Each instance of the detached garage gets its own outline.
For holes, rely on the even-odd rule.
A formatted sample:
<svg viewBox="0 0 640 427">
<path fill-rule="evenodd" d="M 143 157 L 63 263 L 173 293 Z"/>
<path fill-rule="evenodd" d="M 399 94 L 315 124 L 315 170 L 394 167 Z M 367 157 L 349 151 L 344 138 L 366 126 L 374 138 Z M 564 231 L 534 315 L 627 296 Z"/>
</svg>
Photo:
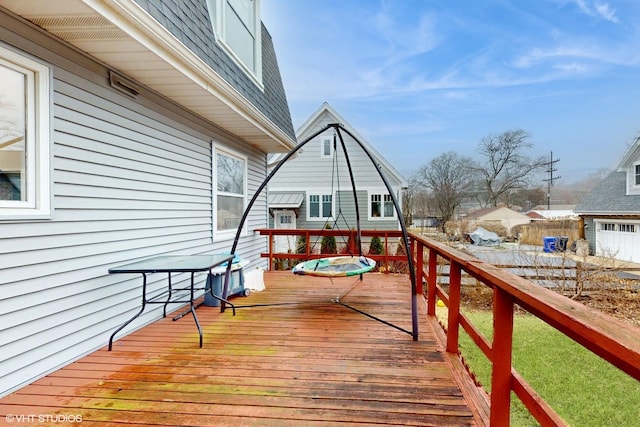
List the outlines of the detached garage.
<svg viewBox="0 0 640 427">
<path fill-rule="evenodd" d="M 576 206 L 575 211 L 584 221 L 584 238 L 589 242 L 590 254 L 613 257 L 620 260 L 636 262 L 640 263 L 640 138 L 636 138 L 614 171 L 605 178 Z"/>
</svg>

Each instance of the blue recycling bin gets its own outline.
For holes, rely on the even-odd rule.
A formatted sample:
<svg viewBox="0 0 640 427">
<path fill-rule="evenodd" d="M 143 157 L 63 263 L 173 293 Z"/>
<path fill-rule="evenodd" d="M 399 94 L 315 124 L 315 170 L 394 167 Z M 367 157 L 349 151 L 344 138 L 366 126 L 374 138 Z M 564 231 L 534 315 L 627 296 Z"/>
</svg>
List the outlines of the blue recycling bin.
<svg viewBox="0 0 640 427">
<path fill-rule="evenodd" d="M 210 274 L 207 277 L 207 281 L 205 287 L 205 291 L 204 306 L 220 307 L 221 301 L 211 295 L 210 289 L 213 289 L 213 293 L 217 296 L 222 297 L 225 275 L 227 266 L 225 265 L 212 269 Z M 232 261 L 228 287 L 227 298 L 237 295 L 241 295 L 248 296 L 250 291 L 244 287 L 244 280 L 243 267 L 249 263 L 239 259 L 237 255 Z"/>
<path fill-rule="evenodd" d="M 543 251 L 547 253 L 554 252 L 555 252 L 557 239 L 555 236 L 547 236 L 543 237 Z"/>
</svg>

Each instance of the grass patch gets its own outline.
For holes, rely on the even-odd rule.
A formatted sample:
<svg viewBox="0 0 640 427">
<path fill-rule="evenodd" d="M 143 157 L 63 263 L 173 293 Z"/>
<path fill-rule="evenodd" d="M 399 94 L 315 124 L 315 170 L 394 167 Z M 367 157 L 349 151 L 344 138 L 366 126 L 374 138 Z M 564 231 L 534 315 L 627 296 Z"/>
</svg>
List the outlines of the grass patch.
<svg viewBox="0 0 640 427">
<path fill-rule="evenodd" d="M 640 382 L 614 367 L 534 316 L 519 314 L 515 316 L 513 346 L 513 366 L 556 412 L 572 426 L 628 426 L 637 425 L 640 415 Z M 486 390 L 490 392 L 491 370 L 489 362 L 461 328 L 460 349 L 467 362 Z M 516 396 L 512 393 L 511 426 L 534 426 L 538 425 Z M 492 336 L 492 312 L 470 311 L 465 313 L 476 327 L 490 340 Z"/>
</svg>

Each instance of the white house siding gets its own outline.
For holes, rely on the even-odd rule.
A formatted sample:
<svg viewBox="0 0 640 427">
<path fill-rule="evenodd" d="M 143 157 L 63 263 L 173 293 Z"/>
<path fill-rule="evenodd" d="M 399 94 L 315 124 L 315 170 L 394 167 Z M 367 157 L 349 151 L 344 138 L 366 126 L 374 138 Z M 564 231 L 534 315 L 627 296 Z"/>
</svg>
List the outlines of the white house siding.
<svg viewBox="0 0 640 427">
<path fill-rule="evenodd" d="M 231 240 L 219 241 L 212 237 L 212 200 L 211 141 L 215 140 L 247 155 L 249 196 L 264 178 L 265 161 L 263 153 L 248 150 L 209 124 L 152 94 L 142 94 L 136 101 L 108 87 L 107 69 L 70 49 L 25 26 L 22 35 L 2 28 L 4 21 L 0 26 L 0 38 L 26 51 L 39 53 L 40 60 L 50 65 L 53 77 L 53 219 L 33 221 L 0 221 L 0 396 L 5 394 L 106 344 L 111 333 L 140 307 L 141 280 L 139 275 L 108 275 L 107 270 L 112 266 L 159 254 L 192 254 L 230 250 Z M 265 250 L 264 238 L 243 236 L 238 253 L 261 264 L 258 254 Z M 248 222 L 249 227 L 265 227 L 266 200 L 262 196 Z M 129 332 L 161 316 L 161 306 L 152 306 L 141 318 L 123 332 Z M 152 275 L 148 288 L 152 292 L 164 288 L 167 275 Z M 175 276 L 175 282 L 185 281 L 187 276 Z"/>
<path fill-rule="evenodd" d="M 334 208 L 337 212 L 337 191 L 341 192 L 342 210 L 352 228 L 356 228 L 355 213 L 350 176 L 345 157 L 339 139 L 337 139 L 337 151 L 338 163 L 334 166 L 334 157 L 321 157 L 321 140 L 323 136 L 334 135 L 331 129 L 310 141 L 292 158 L 285 163 L 273 177 L 269 183 L 269 192 L 306 192 L 304 201 L 301 207 L 297 221 L 297 228 L 319 228 L 324 224 L 324 220 L 307 220 L 308 194 L 335 194 Z M 375 165 L 358 144 L 346 132 L 341 132 L 350 162 L 358 195 L 358 199 L 362 229 L 400 229 L 397 218 L 388 220 L 376 219 L 369 221 L 369 194 L 387 194 L 388 192 L 377 170 L 378 165 L 394 190 L 397 201 L 401 204 L 401 194 L 399 190 L 402 184 L 384 164 Z M 310 134 L 337 120 L 333 115 L 323 112 L 305 133 L 298 135 L 299 142 L 306 139 Z M 344 222 L 339 222 L 340 227 L 344 228 Z"/>
<path fill-rule="evenodd" d="M 337 221 L 336 228 L 343 230 L 355 229 L 357 224 L 355 204 L 352 190 L 344 190 L 346 191 L 335 192 L 334 215 L 338 215 L 338 198 L 340 198 L 340 205 L 342 214 Z M 393 230 L 398 229 L 398 222 L 397 217 L 390 219 L 377 219 L 368 221 L 368 191 L 357 190 L 358 204 L 358 208 L 361 220 L 361 229 L 376 230 Z M 297 221 L 297 228 L 306 229 L 304 228 L 312 229 L 319 228 L 326 223 L 326 219 L 321 219 L 307 220 L 307 204 L 304 202 L 300 209 Z M 333 217 L 327 223 L 333 226 L 336 221 Z"/>
</svg>

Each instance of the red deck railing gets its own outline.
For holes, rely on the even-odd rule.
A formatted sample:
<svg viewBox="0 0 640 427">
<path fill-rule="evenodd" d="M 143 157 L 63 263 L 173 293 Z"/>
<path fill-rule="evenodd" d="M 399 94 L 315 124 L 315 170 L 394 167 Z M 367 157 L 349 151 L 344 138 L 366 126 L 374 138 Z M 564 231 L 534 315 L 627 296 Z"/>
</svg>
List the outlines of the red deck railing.
<svg viewBox="0 0 640 427">
<path fill-rule="evenodd" d="M 436 321 L 436 303 L 439 298 L 445 303 L 448 311 L 446 328 L 435 328 L 446 347 L 446 351 L 453 356 L 459 354 L 459 330 L 461 326 L 492 364 L 491 395 L 481 392 L 474 397 L 475 402 L 482 402 L 476 410 L 489 412 L 481 415 L 488 425 L 507 426 L 510 420 L 511 392 L 515 393 L 535 419 L 543 426 L 562 426 L 567 425 L 561 418 L 518 373 L 512 365 L 512 355 L 514 308 L 518 305 L 586 348 L 636 379 L 640 381 L 640 330 L 601 312 L 592 309 L 541 286 L 433 240 L 414 233 L 409 233 L 417 280 L 417 292 L 425 294 L 427 299 L 427 315 Z M 461 280 L 463 272 L 493 290 L 493 339 L 489 342 L 460 310 L 462 284 Z M 259 233 L 269 236 L 269 253 L 263 255 L 272 261 L 276 258 L 303 258 L 327 256 L 309 253 L 310 237 L 329 235 L 347 237 L 355 232 L 332 230 L 281 230 L 261 229 Z M 276 235 L 294 235 L 306 237 L 307 246 L 304 254 L 282 254 L 273 253 L 272 237 Z M 387 255 L 390 242 L 397 245 L 397 240 L 402 234 L 398 231 L 362 231 L 362 237 L 378 236 L 384 240 Z M 444 264 L 448 265 L 449 294 L 438 283 L 438 273 Z M 377 262 L 406 261 L 406 255 L 377 256 Z M 423 283 L 427 283 L 427 289 L 423 290 Z"/>
<path fill-rule="evenodd" d="M 258 229 L 259 234 L 268 236 L 268 253 L 263 253 L 262 257 L 269 257 L 269 269 L 273 268 L 275 259 L 283 259 L 304 260 L 325 257 L 330 254 L 320 254 L 320 243 L 316 241 L 325 236 L 331 236 L 335 238 L 341 252 L 355 255 L 359 254 L 356 246 L 357 238 L 357 230 L 348 230 L 326 229 L 322 230 L 312 229 Z M 394 262 L 406 262 L 406 255 L 395 255 L 397 245 L 399 240 L 402 236 L 402 232 L 398 230 L 361 230 L 361 235 L 363 242 L 367 241 L 371 238 L 376 236 L 381 239 L 384 250 L 383 254 L 375 255 L 368 254 L 367 256 L 375 260 L 377 264 L 385 267 Z M 274 236 L 294 236 L 304 238 L 305 246 L 298 251 L 274 253 Z"/>
</svg>

